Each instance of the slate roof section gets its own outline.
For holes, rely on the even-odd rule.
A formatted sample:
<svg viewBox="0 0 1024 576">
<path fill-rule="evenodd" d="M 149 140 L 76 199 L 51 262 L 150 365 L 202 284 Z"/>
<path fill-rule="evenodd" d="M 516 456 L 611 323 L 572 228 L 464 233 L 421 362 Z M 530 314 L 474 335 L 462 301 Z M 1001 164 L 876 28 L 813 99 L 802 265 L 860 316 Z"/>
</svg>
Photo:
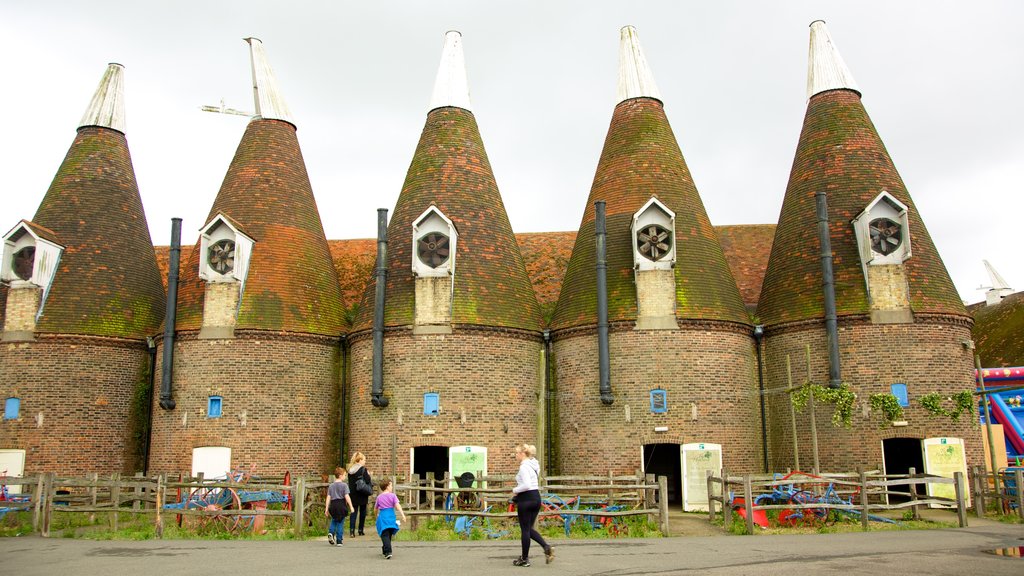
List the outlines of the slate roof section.
<svg viewBox="0 0 1024 576">
<path fill-rule="evenodd" d="M 818 240 L 816 230 L 815 191 L 824 189 L 828 194 L 830 231 L 834 262 L 836 304 L 838 316 L 869 314 L 869 302 L 852 221 L 883 189 L 907 206 L 914 255 L 904 263 L 908 283 L 911 308 L 914 313 L 948 314 L 966 316 L 966 311 L 917 209 L 865 109 L 857 92 L 841 89 L 818 93 L 809 101 L 766 272 L 757 311 L 764 325 L 776 325 L 824 317 Z"/>
<path fill-rule="evenodd" d="M 389 216 L 385 325 L 390 326 L 408 326 L 414 323 L 415 287 L 412 269 L 412 222 L 433 204 L 453 222 L 459 234 L 456 255 L 452 317 L 452 324 L 512 328 L 534 331 L 541 330 L 541 316 L 520 251 L 509 222 L 473 113 L 458 107 L 442 107 L 430 111 L 395 208 Z M 374 283 L 367 285 L 353 330 L 371 329 L 372 325 Z"/>
<path fill-rule="evenodd" d="M 42 315 L 35 330 L 40 333 L 75 334 L 140 339 L 158 332 L 165 310 L 165 297 L 125 135 L 111 128 L 89 126 L 80 128 L 35 215 L 32 222 L 53 232 L 65 247 Z"/>
<path fill-rule="evenodd" d="M 762 285 L 776 227 L 772 224 L 761 224 L 757 225 L 731 225 L 715 226 L 715 230 L 722 247 L 726 260 L 739 288 L 742 299 L 749 312 L 753 312 L 756 308 Z"/>
<path fill-rule="evenodd" d="M 242 230 L 255 239 L 244 292 L 235 328 L 339 336 L 346 329 L 337 274 L 333 264 L 297 138 L 295 126 L 280 120 L 255 119 L 247 127 L 206 222 L 220 213 L 237 222 Z M 198 277 L 199 240 L 182 260 L 177 323 L 178 330 L 198 330 L 202 324 L 204 284 Z"/>
<path fill-rule="evenodd" d="M 636 98 L 621 102 L 615 108 L 553 319 L 552 328 L 559 329 L 596 324 L 595 240 L 594 200 L 606 201 L 609 321 L 635 321 L 637 313 L 630 226 L 632 217 L 653 195 L 676 213 L 677 264 L 675 270 L 677 319 L 721 320 L 749 324 L 749 318 L 715 232 L 707 215 L 660 101 L 649 98 Z"/>
<path fill-rule="evenodd" d="M 984 367 L 1024 366 L 1024 292 L 1019 292 L 1005 297 L 997 304 L 989 306 L 982 304 L 973 313 L 975 323 L 972 332 L 978 354 Z"/>
</svg>

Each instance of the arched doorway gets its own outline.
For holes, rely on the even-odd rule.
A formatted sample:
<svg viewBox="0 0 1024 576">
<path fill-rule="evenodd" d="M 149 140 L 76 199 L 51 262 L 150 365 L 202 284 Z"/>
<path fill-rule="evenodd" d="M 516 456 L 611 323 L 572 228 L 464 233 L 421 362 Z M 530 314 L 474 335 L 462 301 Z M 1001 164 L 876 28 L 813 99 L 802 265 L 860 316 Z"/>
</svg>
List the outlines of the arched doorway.
<svg viewBox="0 0 1024 576">
<path fill-rule="evenodd" d="M 428 473 L 432 473 L 436 481 L 436 487 L 443 488 L 443 478 L 448 471 L 449 459 L 447 446 L 415 446 L 411 452 L 411 469 L 421 480 L 426 478 Z M 426 502 L 427 493 L 421 491 L 421 502 Z"/>
</svg>

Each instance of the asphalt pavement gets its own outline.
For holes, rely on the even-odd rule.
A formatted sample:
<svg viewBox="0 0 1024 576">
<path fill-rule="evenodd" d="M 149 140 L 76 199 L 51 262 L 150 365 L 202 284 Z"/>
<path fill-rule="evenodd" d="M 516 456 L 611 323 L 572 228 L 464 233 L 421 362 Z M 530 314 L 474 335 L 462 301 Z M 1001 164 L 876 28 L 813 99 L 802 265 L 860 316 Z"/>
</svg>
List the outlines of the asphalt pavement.
<svg viewBox="0 0 1024 576">
<path fill-rule="evenodd" d="M 344 547 L 332 547 L 323 539 L 302 541 L 204 540 L 99 541 L 31 536 L 0 539 L 0 574 L 102 576 L 149 574 L 172 575 L 225 574 L 230 575 L 297 574 L 308 575 L 357 573 L 361 576 L 407 574 L 428 576 L 529 574 L 622 576 L 646 574 L 666 575 L 696 573 L 714 575 L 811 575 L 828 574 L 884 576 L 901 575 L 1024 574 L 1024 558 L 999 556 L 987 551 L 1009 548 L 1010 553 L 1024 554 L 1024 525 L 988 522 L 971 527 L 930 530 L 804 535 L 714 536 L 597 540 L 553 540 L 556 561 L 546 566 L 542 552 L 535 545 L 531 554 L 532 567 L 513 567 L 512 560 L 520 554 L 518 541 L 395 542 L 393 559 L 382 558 L 379 539 L 371 535 L 345 539 Z"/>
</svg>

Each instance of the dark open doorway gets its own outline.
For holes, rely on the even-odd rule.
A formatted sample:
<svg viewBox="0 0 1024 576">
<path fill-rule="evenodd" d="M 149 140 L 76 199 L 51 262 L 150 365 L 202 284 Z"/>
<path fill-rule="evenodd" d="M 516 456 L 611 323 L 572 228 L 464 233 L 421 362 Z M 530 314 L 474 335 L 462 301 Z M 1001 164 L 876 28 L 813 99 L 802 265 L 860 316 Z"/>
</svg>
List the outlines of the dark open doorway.
<svg viewBox="0 0 1024 576">
<path fill-rule="evenodd" d="M 667 476 L 667 483 L 668 503 L 672 505 L 682 505 L 682 493 L 681 456 L 679 444 L 646 444 L 643 451 L 644 455 L 643 469 L 646 474 L 653 474 L 657 476 Z"/>
<path fill-rule="evenodd" d="M 882 440 L 883 448 L 884 470 L 886 475 L 899 474 L 909 474 L 910 468 L 914 468 L 917 474 L 924 473 L 924 466 L 922 446 L 922 440 L 915 438 L 891 438 Z M 909 501 L 909 497 L 897 495 L 889 495 L 889 503 Z M 922 496 L 926 495 L 926 488 L 924 484 L 916 486 L 918 495 Z"/>
<path fill-rule="evenodd" d="M 444 446 L 418 446 L 413 448 L 413 473 L 421 479 L 426 479 L 428 473 L 433 473 L 435 480 L 435 486 L 439 488 L 445 487 L 443 481 L 445 474 L 448 470 L 449 459 L 448 456 L 448 447 Z M 421 503 L 426 501 L 427 496 L 427 492 L 421 492 Z"/>
</svg>

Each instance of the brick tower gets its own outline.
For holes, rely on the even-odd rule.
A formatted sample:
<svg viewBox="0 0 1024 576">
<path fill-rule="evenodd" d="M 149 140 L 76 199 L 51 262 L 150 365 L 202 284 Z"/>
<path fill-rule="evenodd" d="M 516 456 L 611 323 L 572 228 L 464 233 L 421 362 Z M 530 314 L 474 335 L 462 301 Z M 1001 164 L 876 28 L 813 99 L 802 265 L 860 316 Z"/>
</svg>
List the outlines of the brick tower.
<svg viewBox="0 0 1024 576">
<path fill-rule="evenodd" d="M 734 471 L 759 469 L 760 432 L 752 325 L 671 127 L 633 27 L 621 29 L 618 98 L 551 325 L 557 380 L 560 439 L 559 458 L 564 473 L 648 471 L 668 475 L 674 501 L 680 485 L 680 445 L 693 442 L 722 444 L 725 465 Z M 609 387 L 601 383 L 594 203 L 599 200 L 607 205 L 607 295 Z"/>
<path fill-rule="evenodd" d="M 455 445 L 487 448 L 490 471 L 514 470 L 511 447 L 518 442 L 537 443 L 541 421 L 542 343 L 539 308 L 497 186 L 470 104 L 460 33 L 447 32 L 427 119 L 387 230 L 386 287 L 382 317 L 382 353 L 375 383 L 373 342 L 376 282 L 370 281 L 350 337 L 351 386 L 346 396 L 348 405 L 347 445 L 366 454 L 370 470 L 440 474 L 448 470 L 447 450 Z"/>
<path fill-rule="evenodd" d="M 259 39 L 250 38 L 257 115 L 249 122 L 195 247 L 182 261 L 171 387 L 174 409 L 154 407 L 151 468 L 160 471 L 203 471 L 208 475 L 225 473 L 227 467 L 252 466 L 266 473 L 314 473 L 333 467 L 338 457 L 340 336 L 345 330 L 338 282 L 290 113 L 281 96 Z"/>
<path fill-rule="evenodd" d="M 156 332 L 164 315 L 164 293 L 125 135 L 123 66 L 110 63 L 81 122 L 76 137 L 32 221 L 21 221 L 3 237 L 2 279 L 9 283 L 0 349 L 0 397 L 18 402 L 17 417 L 0 421 L 0 448 L 24 450 L 24 470 L 29 473 L 83 471 L 106 473 L 139 471 L 148 409 L 143 399 L 150 385 L 150 365 L 145 338 Z"/>
<path fill-rule="evenodd" d="M 821 21 L 811 23 L 807 109 L 770 256 L 757 311 L 765 327 L 764 354 L 768 387 L 777 393 L 787 386 L 786 355 L 792 360 L 793 383 L 845 381 L 858 396 L 852 430 L 832 427 L 829 422 L 833 407 L 819 404 L 816 412 L 821 466 L 827 470 L 851 470 L 860 465 L 898 471 L 897 462 L 920 457 L 920 440 L 936 435 L 965 438 L 968 458 L 980 449 L 968 415 L 956 423 L 947 418 L 930 418 L 915 400 L 925 393 L 949 394 L 972 389 L 970 338 L 971 322 L 916 208 L 861 101 L 861 93 Z M 831 248 L 838 362 L 830 362 L 821 238 L 816 230 L 819 208 L 816 192 L 827 202 L 827 230 Z M 772 393 L 772 467 L 777 470 L 794 465 L 787 394 Z M 905 389 L 910 399 L 905 426 L 888 426 L 878 414 L 868 413 L 869 395 Z M 810 469 L 812 443 L 806 413 L 799 417 L 798 447 L 802 467 Z M 810 375 L 804 354 L 810 345 Z"/>
</svg>

